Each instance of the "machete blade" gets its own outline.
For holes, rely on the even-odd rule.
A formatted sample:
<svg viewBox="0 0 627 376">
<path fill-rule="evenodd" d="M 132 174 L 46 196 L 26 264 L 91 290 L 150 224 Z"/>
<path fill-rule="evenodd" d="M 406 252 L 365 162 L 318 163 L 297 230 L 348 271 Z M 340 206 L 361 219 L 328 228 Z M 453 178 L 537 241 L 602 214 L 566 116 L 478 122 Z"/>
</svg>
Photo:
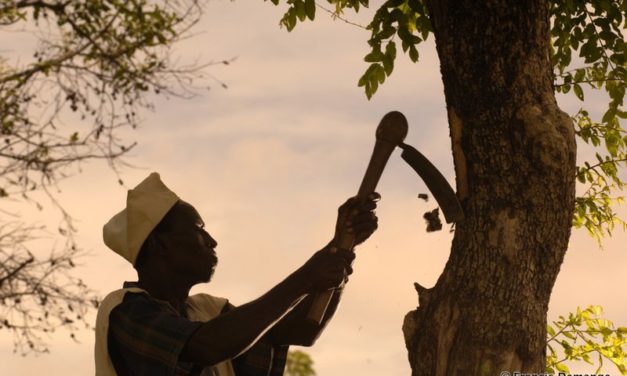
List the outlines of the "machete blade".
<svg viewBox="0 0 627 376">
<path fill-rule="evenodd" d="M 447 223 L 452 223 L 463 219 L 463 211 L 454 191 L 447 181 L 439 171 L 426 157 L 413 147 L 402 142 L 399 146 L 403 149 L 401 156 L 418 174 L 423 180 L 435 198 L 441 208 Z"/>
</svg>

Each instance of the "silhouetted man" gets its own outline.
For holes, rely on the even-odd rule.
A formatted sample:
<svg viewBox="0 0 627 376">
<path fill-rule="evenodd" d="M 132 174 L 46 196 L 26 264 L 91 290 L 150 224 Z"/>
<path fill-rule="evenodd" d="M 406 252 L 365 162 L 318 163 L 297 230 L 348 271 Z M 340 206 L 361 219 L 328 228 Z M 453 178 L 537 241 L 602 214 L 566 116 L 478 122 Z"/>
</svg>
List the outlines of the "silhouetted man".
<svg viewBox="0 0 627 376">
<path fill-rule="evenodd" d="M 204 228 L 204 223 L 195 208 L 179 198 L 163 184 L 157 173 L 153 173 L 128 193 L 126 208 L 116 215 L 104 226 L 103 237 L 107 246 L 128 260 L 138 272 L 138 282 L 125 282 L 123 288 L 108 294 L 99 308 L 96 326 L 96 375 L 196 375 L 209 376 L 282 375 L 289 344 L 312 346 L 336 310 L 343 285 L 352 271 L 351 264 L 355 256 L 351 250 L 327 251 L 335 245 L 335 240 L 316 253 L 302 266 L 258 299 L 238 307 L 233 306 L 225 299 L 203 294 L 189 296 L 190 289 L 196 284 L 209 282 L 217 264 L 216 242 Z M 377 219 L 374 213 L 378 193 L 365 200 L 350 199 L 339 208 L 335 238 L 342 231 L 353 231 L 357 245 L 367 239 L 377 228 Z M 333 298 L 320 326 L 305 319 L 314 293 L 334 289 Z"/>
</svg>

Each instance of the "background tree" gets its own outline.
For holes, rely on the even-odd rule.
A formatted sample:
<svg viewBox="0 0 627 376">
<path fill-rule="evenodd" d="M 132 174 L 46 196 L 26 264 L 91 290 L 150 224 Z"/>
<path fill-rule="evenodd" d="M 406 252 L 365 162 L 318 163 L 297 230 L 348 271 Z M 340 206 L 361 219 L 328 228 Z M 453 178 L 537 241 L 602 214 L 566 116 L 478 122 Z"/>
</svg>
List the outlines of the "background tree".
<svg viewBox="0 0 627 376">
<path fill-rule="evenodd" d="M 313 367 L 314 362 L 308 354 L 302 351 L 298 350 L 290 350 L 288 353 L 285 372 L 286 376 L 315 376 L 316 373 Z"/>
<path fill-rule="evenodd" d="M 16 352 L 48 351 L 41 335 L 60 326 L 67 328 L 73 337 L 78 324 L 88 325 L 84 318 L 87 310 L 99 304 L 96 295 L 71 273 L 81 252 L 73 240 L 72 218 L 55 198 L 54 188 L 63 178 L 80 170 L 81 162 L 92 159 L 105 159 L 115 171 L 123 162 L 120 158 L 136 145 L 122 137 L 123 128 L 135 129 L 139 124 L 141 109 L 152 109 L 149 97 L 154 94 L 184 97 L 192 96 L 196 89 L 207 83 L 200 70 L 209 64 L 229 64 L 225 61 L 201 64 L 197 61 L 182 66 L 173 55 L 172 46 L 185 37 L 201 15 L 204 2 L 199 0 L 126 1 L 112 0 L 84 1 L 52 0 L 2 0 L 0 4 L 0 31 L 25 39 L 32 47 L 31 56 L 0 55 L 0 199 L 18 208 L 29 203 L 43 208 L 33 191 L 45 193 L 63 216 L 58 231 L 67 240 L 61 247 L 52 247 L 36 239 L 51 238 L 43 227 L 22 222 L 18 214 L 4 208 L 0 220 L 0 329 L 14 336 Z"/>
<path fill-rule="evenodd" d="M 467 217 L 457 224 L 449 261 L 433 289 L 416 284 L 420 306 L 406 316 L 403 329 L 413 375 L 474 374 L 495 374 L 503 370 L 542 373 L 546 365 L 547 311 L 550 294 L 566 250 L 572 225 L 585 228 L 597 239 L 626 223 L 615 215 L 612 205 L 622 199 L 613 195 L 625 185 L 618 170 L 625 165 L 627 138 L 619 120 L 627 116 L 623 108 L 625 85 L 625 45 L 622 30 L 626 12 L 624 0 L 529 2 L 504 1 L 388 0 L 378 7 L 369 25 L 371 51 L 365 58 L 369 66 L 359 81 L 369 98 L 393 71 L 398 45 L 414 62 L 419 60 L 418 46 L 433 33 L 441 66 L 456 174 L 457 192 Z M 599 122 L 583 108 L 571 117 L 558 108 L 555 92 L 572 93 L 584 101 L 584 87 L 606 90 L 610 102 Z M 291 31 L 299 21 L 314 20 L 317 7 L 324 7 L 313 0 L 287 0 L 288 8 L 280 23 Z M 358 11 L 369 5 L 369 0 L 328 0 L 335 17 L 342 18 L 345 9 Z M 595 160 L 576 166 L 576 137 L 596 148 Z M 584 186 L 583 195 L 576 196 L 576 180 Z"/>
</svg>

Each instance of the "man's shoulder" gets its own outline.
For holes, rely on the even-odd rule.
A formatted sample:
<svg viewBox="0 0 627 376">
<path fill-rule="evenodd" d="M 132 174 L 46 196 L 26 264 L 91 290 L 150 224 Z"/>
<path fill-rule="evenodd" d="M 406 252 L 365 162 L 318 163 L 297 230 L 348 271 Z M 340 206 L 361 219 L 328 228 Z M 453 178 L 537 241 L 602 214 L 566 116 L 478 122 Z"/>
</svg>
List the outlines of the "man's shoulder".
<svg viewBox="0 0 627 376">
<path fill-rule="evenodd" d="M 227 298 L 219 297 L 204 293 L 198 293 L 200 294 L 195 294 L 188 297 L 188 302 L 194 302 L 202 304 L 215 304 L 221 306 L 227 305 L 229 301 Z"/>
<path fill-rule="evenodd" d="M 105 310 L 110 312 L 109 317 L 111 321 L 116 321 L 123 317 L 130 318 L 134 318 L 140 321 L 148 317 L 152 317 L 155 315 L 178 315 L 178 313 L 169 303 L 153 298 L 147 291 L 137 288 L 124 288 L 109 293 L 103 300 L 101 306 L 106 306 Z"/>
<path fill-rule="evenodd" d="M 113 291 L 106 295 L 104 299 L 99 303 L 96 321 L 97 335 L 107 335 L 111 317 L 113 312 L 120 311 L 120 307 L 124 305 L 124 301 L 132 296 L 141 300 L 145 294 L 144 294 L 142 289 L 132 289 L 124 288 Z"/>
<path fill-rule="evenodd" d="M 109 308 L 111 309 L 125 301 L 130 297 L 133 299 L 137 298 L 142 299 L 148 299 L 147 293 L 143 290 L 138 288 L 123 288 L 116 290 L 112 291 L 106 295 L 104 299 L 100 303 L 99 308 Z"/>
<path fill-rule="evenodd" d="M 197 299 L 212 300 L 210 299 L 219 300 L 229 300 L 226 298 L 214 296 L 206 293 L 196 293 L 198 294 L 191 295 L 187 298 L 190 299 Z"/>
<path fill-rule="evenodd" d="M 229 304 L 228 298 L 217 297 L 204 293 L 199 293 L 188 297 L 188 313 L 197 320 L 204 321 L 212 318 L 220 314 Z M 200 316 L 196 317 L 196 313 L 200 313 Z M 206 316 L 207 313 L 210 316 Z"/>
</svg>

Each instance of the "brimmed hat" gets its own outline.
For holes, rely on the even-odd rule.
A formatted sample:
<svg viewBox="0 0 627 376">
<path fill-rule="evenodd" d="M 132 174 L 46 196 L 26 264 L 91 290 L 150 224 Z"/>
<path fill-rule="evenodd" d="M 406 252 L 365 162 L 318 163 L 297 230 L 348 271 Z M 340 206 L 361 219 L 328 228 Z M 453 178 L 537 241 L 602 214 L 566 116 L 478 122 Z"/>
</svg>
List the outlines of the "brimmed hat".
<svg viewBox="0 0 627 376">
<path fill-rule="evenodd" d="M 134 265 L 142 245 L 148 236 L 179 199 L 177 195 L 167 188 L 160 178 L 159 173 L 153 172 L 133 189 L 128 191 L 127 197 L 126 208 L 111 218 L 103 227 L 103 238 L 106 245 Z"/>
</svg>

